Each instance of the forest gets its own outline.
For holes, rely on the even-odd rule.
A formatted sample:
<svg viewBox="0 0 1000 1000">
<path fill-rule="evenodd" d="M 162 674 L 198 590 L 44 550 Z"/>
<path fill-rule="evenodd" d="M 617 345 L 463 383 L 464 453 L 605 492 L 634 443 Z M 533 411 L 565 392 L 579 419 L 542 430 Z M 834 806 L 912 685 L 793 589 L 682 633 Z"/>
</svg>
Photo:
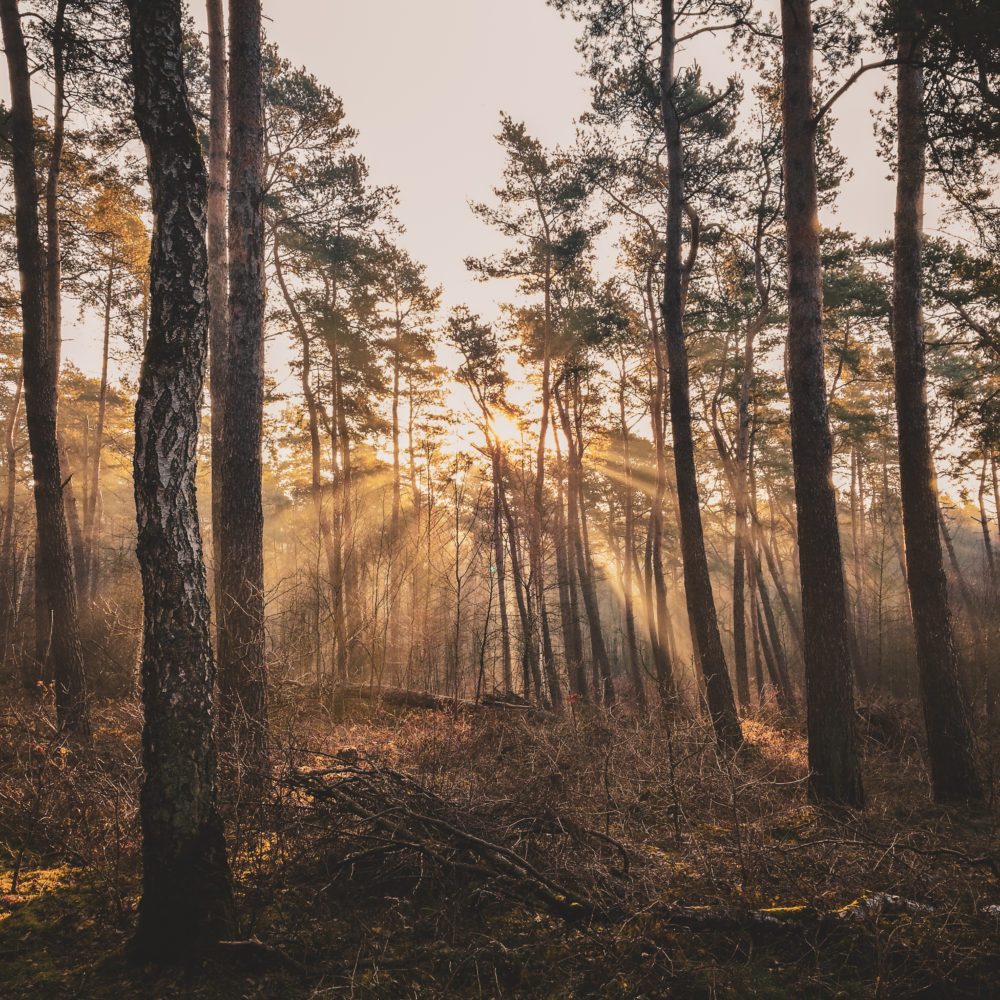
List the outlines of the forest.
<svg viewBox="0 0 1000 1000">
<path fill-rule="evenodd" d="M 6 78 L 0 100 L 0 996 L 30 998 L 995 998 L 1000 972 L 1000 4 L 992 0 L 521 0 L 499 10 L 510 36 L 485 29 L 486 0 L 425 0 L 412 16 L 484 24 L 479 37 L 413 35 L 416 62 L 457 92 L 517 93 L 509 105 L 467 104 L 484 117 L 432 158 L 401 134 L 376 161 L 340 84 L 401 107 L 417 131 L 438 114 L 388 43 L 402 0 L 371 0 L 371 36 L 347 39 L 363 56 L 304 65 L 274 39 L 345 30 L 362 5 L 235 0 L 0 0 Z M 474 236 L 445 270 L 438 264 L 452 216 L 386 178 L 461 177 L 455 196 Z M 521 99 L 529 54 L 510 42 L 542 26 L 565 33 L 566 53 L 530 70 L 545 85 Z M 589 105 L 554 138 L 543 114 L 567 66 Z M 480 80 L 452 68 L 456 39 L 484 63 Z M 859 191 L 871 219 L 860 233 L 837 214 Z"/>
</svg>

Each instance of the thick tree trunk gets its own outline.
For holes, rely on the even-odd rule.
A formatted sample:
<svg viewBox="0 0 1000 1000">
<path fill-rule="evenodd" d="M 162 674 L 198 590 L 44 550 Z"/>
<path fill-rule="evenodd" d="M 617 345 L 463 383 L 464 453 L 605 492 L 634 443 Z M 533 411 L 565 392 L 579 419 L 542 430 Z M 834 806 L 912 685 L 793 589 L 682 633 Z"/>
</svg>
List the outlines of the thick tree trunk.
<svg viewBox="0 0 1000 1000">
<path fill-rule="evenodd" d="M 783 68 L 782 110 L 784 134 L 785 215 L 788 262 L 788 383 L 803 614 L 811 795 L 819 799 L 860 807 L 864 799 L 855 733 L 848 613 L 832 469 L 832 442 L 828 421 L 822 331 L 822 294 L 812 82 L 813 72 L 813 35 L 810 0 L 782 0 Z"/>
<path fill-rule="evenodd" d="M 264 265 L 264 132 L 261 11 L 260 0 L 230 0 L 229 82 L 230 144 L 229 205 L 229 327 L 226 359 L 221 484 L 219 681 L 222 717 L 232 728 L 237 750 L 256 769 L 264 766 L 267 756 L 267 683 L 265 657 L 262 484 Z"/>
<path fill-rule="evenodd" d="M 140 806 L 143 835 L 143 893 L 132 954 L 141 959 L 179 960 L 232 935 L 234 925 L 230 881 L 221 820 L 216 808 L 213 721 L 214 668 L 210 638 L 210 615 L 195 492 L 196 454 L 208 333 L 207 253 L 205 244 L 206 178 L 183 76 L 181 5 L 179 0 L 129 0 L 136 117 L 147 150 L 154 223 L 151 252 L 151 318 L 137 401 L 134 468 L 138 529 L 137 553 L 142 575 L 144 606 L 142 665 L 144 717 L 143 758 L 146 771 Z"/>
<path fill-rule="evenodd" d="M 927 736 L 933 794 L 937 801 L 982 799 L 983 791 L 976 769 L 972 734 L 961 686 L 938 524 L 938 501 L 932 456 L 926 394 L 926 370 L 922 308 L 922 240 L 925 163 L 925 131 L 922 68 L 907 60 L 920 59 L 911 30 L 902 28 L 898 38 L 900 64 L 897 69 L 897 187 L 894 246 L 893 339 L 898 440 L 908 587 L 913 615 L 921 693 Z"/>
<path fill-rule="evenodd" d="M 685 588 L 689 618 L 705 684 L 707 704 L 719 742 L 730 747 L 740 744 L 742 735 L 720 633 L 705 547 L 693 439 L 687 351 L 683 324 L 684 298 L 684 265 L 682 261 L 682 221 L 685 210 L 683 149 L 680 122 L 673 96 L 675 81 L 674 57 L 676 48 L 673 0 L 663 0 L 661 7 L 662 38 L 660 72 L 660 102 L 667 154 L 667 212 L 662 313 L 669 368 L 670 413 L 679 509 Z"/>
<path fill-rule="evenodd" d="M 38 193 L 35 169 L 35 140 L 29 69 L 17 0 L 0 0 L 0 19 L 8 65 L 11 99 L 10 130 L 13 171 L 18 265 L 20 273 L 23 338 L 23 370 L 25 407 L 32 460 L 37 528 L 37 576 L 48 610 L 42 621 L 51 623 L 51 652 L 56 689 L 57 716 L 60 727 L 85 737 L 89 731 L 86 687 L 71 553 L 64 506 L 57 429 L 59 351 L 56 332 L 49 324 L 46 297 L 46 275 L 38 220 Z"/>
<path fill-rule="evenodd" d="M 209 265 L 209 382 L 211 433 L 212 573 L 215 608 L 216 649 L 218 645 L 221 608 L 221 575 L 222 497 L 223 411 L 225 398 L 226 358 L 228 335 L 228 257 L 227 234 L 228 172 L 228 66 L 226 46 L 224 0 L 207 0 L 210 108 L 209 137 L 207 242 Z"/>
</svg>

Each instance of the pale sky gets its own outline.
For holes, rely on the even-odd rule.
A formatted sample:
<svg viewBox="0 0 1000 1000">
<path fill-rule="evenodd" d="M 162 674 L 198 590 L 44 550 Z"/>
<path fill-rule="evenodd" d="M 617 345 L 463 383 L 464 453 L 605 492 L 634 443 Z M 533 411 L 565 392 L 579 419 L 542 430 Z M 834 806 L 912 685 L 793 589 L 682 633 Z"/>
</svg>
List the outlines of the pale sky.
<svg viewBox="0 0 1000 1000">
<path fill-rule="evenodd" d="M 267 35 L 294 64 L 303 65 L 343 98 L 349 122 L 361 132 L 357 147 L 368 160 L 373 182 L 398 186 L 400 193 L 399 217 L 407 229 L 402 241 L 413 255 L 428 266 L 430 281 L 443 286 L 445 307 L 465 301 L 490 320 L 510 289 L 476 282 L 463 265 L 465 256 L 488 254 L 500 248 L 499 238 L 470 213 L 469 200 L 488 199 L 504 165 L 494 138 L 501 109 L 521 121 L 548 147 L 573 141 L 576 119 L 589 106 L 589 83 L 580 73 L 583 62 L 573 46 L 578 25 L 563 19 L 542 0 L 282 0 L 263 0 Z M 856 172 L 841 194 L 835 222 L 864 235 L 883 236 L 891 225 L 893 190 L 886 165 L 877 160 L 873 135 L 874 94 L 886 79 L 878 70 L 866 76 L 837 106 L 836 140 Z M 98 338 L 94 322 L 67 310 L 64 356 L 90 374 L 99 373 Z M 733 69 L 723 43 L 704 35 L 693 53 L 712 80 L 721 81 Z M 197 24 L 205 25 L 201 3 L 191 5 Z M 49 108 L 45 94 L 38 94 L 39 111 Z"/>
<path fill-rule="evenodd" d="M 469 211 L 468 200 L 485 200 L 500 177 L 503 161 L 494 138 L 501 109 L 526 125 L 546 145 L 569 144 L 575 136 L 575 119 L 589 107 L 589 81 L 580 75 L 582 61 L 574 46 L 578 25 L 559 15 L 542 0 L 279 0 L 264 0 L 268 36 L 293 63 L 304 65 L 343 98 L 350 122 L 360 130 L 359 150 L 367 157 L 374 181 L 399 186 L 406 247 L 429 267 L 432 280 L 444 286 L 446 305 L 464 301 L 488 315 L 500 291 L 479 285 L 464 269 L 463 258 L 497 248 L 497 238 Z M 875 92 L 885 79 L 878 71 L 868 75 L 838 105 L 837 140 L 855 169 L 855 178 L 841 194 L 839 223 L 865 235 L 884 235 L 891 224 L 893 189 L 875 153 L 872 114 Z M 722 80 L 732 71 L 728 51 L 706 35 L 694 53 L 711 79 Z"/>
</svg>

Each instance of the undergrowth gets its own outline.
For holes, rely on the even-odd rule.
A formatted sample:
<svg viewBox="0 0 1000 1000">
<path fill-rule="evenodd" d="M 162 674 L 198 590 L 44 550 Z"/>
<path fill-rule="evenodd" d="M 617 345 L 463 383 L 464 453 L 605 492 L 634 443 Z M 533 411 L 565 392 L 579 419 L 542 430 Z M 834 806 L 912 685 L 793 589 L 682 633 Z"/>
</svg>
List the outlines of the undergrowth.
<svg viewBox="0 0 1000 1000">
<path fill-rule="evenodd" d="M 52 729 L 48 706 L 11 698 L 3 703 L 0 733 L 0 995 L 14 997 L 649 997 L 992 997 L 1000 961 L 1000 850 L 995 809 L 974 813 L 934 806 L 929 800 L 917 726 L 906 705 L 881 706 L 863 719 L 868 810 L 862 814 L 820 810 L 807 800 L 804 740 L 797 726 L 774 716 L 745 720 L 748 747 L 734 759 L 717 755 L 708 727 L 697 721 L 577 710 L 565 718 L 530 718 L 504 711 L 379 713 L 338 723 L 301 697 L 274 706 L 274 790 L 263 803 L 242 780 L 238 762 L 220 759 L 220 786 L 244 935 L 268 946 L 168 972 L 127 966 L 121 952 L 133 924 L 140 884 L 137 810 L 139 714 L 130 701 L 100 710 L 91 746 L 66 746 Z M 913 912 L 864 914 L 852 920 L 809 919 L 885 893 L 914 903 Z M 762 926 L 740 917 L 765 911 L 782 917 Z"/>
</svg>

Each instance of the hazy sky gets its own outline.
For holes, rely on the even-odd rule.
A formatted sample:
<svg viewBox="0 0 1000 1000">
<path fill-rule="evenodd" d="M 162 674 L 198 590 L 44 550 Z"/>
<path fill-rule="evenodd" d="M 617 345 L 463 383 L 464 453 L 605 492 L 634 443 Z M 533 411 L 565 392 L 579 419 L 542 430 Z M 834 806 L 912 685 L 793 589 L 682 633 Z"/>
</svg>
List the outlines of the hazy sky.
<svg viewBox="0 0 1000 1000">
<path fill-rule="evenodd" d="M 485 199 L 499 179 L 503 162 L 494 138 L 501 109 L 525 124 L 546 146 L 573 141 L 576 119 L 589 105 L 589 82 L 579 74 L 583 63 L 574 46 L 578 25 L 563 19 L 542 0 L 283 0 L 264 0 L 268 35 L 294 64 L 303 64 L 343 97 L 349 119 L 360 131 L 359 149 L 367 156 L 374 180 L 399 186 L 408 249 L 428 266 L 433 280 L 444 285 L 447 304 L 464 301 L 488 313 L 496 292 L 473 281 L 462 263 L 465 256 L 494 249 L 497 239 L 469 212 L 468 199 Z M 872 236 L 889 228 L 893 195 L 886 168 L 875 155 L 871 115 L 876 88 L 883 79 L 876 71 L 839 104 L 837 138 L 857 175 L 842 195 L 838 220 L 845 226 Z M 722 80 L 732 69 L 724 46 L 705 35 L 695 54 L 711 79 Z"/>
<path fill-rule="evenodd" d="M 494 138 L 501 109 L 522 121 L 546 146 L 571 142 L 575 133 L 575 119 L 589 107 L 589 82 L 580 75 L 581 60 L 573 45 L 578 25 L 562 18 L 541 0 L 279 0 L 264 0 L 267 35 L 294 64 L 305 66 L 343 98 L 349 120 L 360 132 L 359 149 L 368 159 L 373 182 L 396 185 L 400 192 L 399 217 L 407 229 L 403 241 L 412 254 L 428 266 L 431 281 L 443 285 L 446 306 L 465 301 L 489 319 L 508 290 L 476 282 L 464 267 L 463 258 L 498 250 L 498 238 L 469 212 L 469 199 L 486 199 L 500 178 L 503 162 Z M 856 173 L 841 194 L 836 222 L 868 236 L 888 233 L 894 195 L 886 167 L 875 155 L 872 114 L 875 92 L 886 80 L 874 71 L 838 104 L 836 139 Z M 94 321 L 66 312 L 65 357 L 93 375 L 99 371 Z M 710 79 L 720 81 L 733 69 L 723 44 L 703 36 L 695 53 Z M 196 21 L 204 26 L 202 3 L 191 5 Z M 39 109 L 48 108 L 39 94 Z"/>
<path fill-rule="evenodd" d="M 468 199 L 486 199 L 499 179 L 504 162 L 494 138 L 501 109 L 527 123 L 529 130 L 549 145 L 573 141 L 576 117 L 588 108 L 588 82 L 577 74 L 580 60 L 574 49 L 574 27 L 540 0 L 275 0 L 264 0 L 268 36 L 293 63 L 305 65 L 343 98 L 349 120 L 360 130 L 359 150 L 367 157 L 374 181 L 399 186 L 406 247 L 429 267 L 432 281 L 443 284 L 448 305 L 467 300 L 474 308 L 489 312 L 495 291 L 472 280 L 462 259 L 496 247 L 495 237 L 469 212 Z"/>
</svg>

